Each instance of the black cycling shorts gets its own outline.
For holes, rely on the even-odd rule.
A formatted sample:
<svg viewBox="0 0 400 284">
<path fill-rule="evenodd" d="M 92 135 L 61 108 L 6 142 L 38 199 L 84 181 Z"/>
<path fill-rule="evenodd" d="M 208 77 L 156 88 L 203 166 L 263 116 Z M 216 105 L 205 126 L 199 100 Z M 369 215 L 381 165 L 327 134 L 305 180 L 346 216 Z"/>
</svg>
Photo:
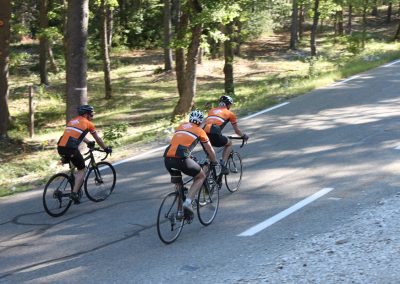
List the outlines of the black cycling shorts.
<svg viewBox="0 0 400 284">
<path fill-rule="evenodd" d="M 229 139 L 225 136 L 217 134 L 208 134 L 209 139 L 212 146 L 217 147 L 222 147 L 226 145 L 228 143 Z"/>
<path fill-rule="evenodd" d="M 79 170 L 81 170 L 85 168 L 85 164 L 84 159 L 82 155 L 78 149 L 74 149 L 63 147 L 58 147 L 57 149 L 60 156 L 64 157 L 66 161 L 71 161 L 74 166 Z"/>
<path fill-rule="evenodd" d="M 175 158 L 165 157 L 164 161 L 166 169 L 168 170 L 171 176 L 171 182 L 174 183 L 178 183 L 182 181 L 182 176 L 181 172 L 189 176 L 196 177 L 194 176 L 198 175 L 201 170 L 201 169 L 200 165 L 190 158 Z"/>
</svg>

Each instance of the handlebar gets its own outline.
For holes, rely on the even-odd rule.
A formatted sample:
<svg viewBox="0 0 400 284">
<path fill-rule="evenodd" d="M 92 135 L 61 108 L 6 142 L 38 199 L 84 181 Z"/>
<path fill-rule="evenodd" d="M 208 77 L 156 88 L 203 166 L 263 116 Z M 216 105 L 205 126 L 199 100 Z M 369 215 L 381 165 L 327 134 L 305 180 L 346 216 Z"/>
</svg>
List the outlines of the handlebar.
<svg viewBox="0 0 400 284">
<path fill-rule="evenodd" d="M 242 143 L 240 147 L 241 148 L 243 147 L 245 143 L 247 144 L 248 139 L 242 138 L 244 137 L 234 136 L 226 136 L 230 139 L 235 140 L 242 140 Z"/>
<path fill-rule="evenodd" d="M 106 153 L 107 152 L 102 149 L 98 148 L 89 148 L 88 152 L 87 152 L 83 155 L 87 155 L 92 152 L 95 151 L 102 152 L 107 154 L 104 156 L 105 157 L 100 160 L 103 161 L 106 159 L 107 159 L 108 155 L 112 155 L 110 153 Z"/>
</svg>

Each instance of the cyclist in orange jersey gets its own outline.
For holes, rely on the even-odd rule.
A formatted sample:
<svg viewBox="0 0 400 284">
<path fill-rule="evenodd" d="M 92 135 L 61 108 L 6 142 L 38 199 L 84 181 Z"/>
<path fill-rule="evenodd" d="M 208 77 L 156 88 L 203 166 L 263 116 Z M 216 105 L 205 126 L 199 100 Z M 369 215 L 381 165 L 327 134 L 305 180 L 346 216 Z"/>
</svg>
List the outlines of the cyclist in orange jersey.
<svg viewBox="0 0 400 284">
<path fill-rule="evenodd" d="M 219 106 L 210 110 L 206 119 L 204 129 L 208 136 L 210 140 L 212 146 L 217 147 L 224 147 L 221 164 L 222 167 L 221 172 L 223 174 L 229 174 L 229 169 L 225 165 L 230 153 L 232 150 L 232 143 L 230 139 L 222 134 L 222 130 L 226 125 L 229 121 L 231 123 L 235 133 L 246 140 L 250 137 L 241 131 L 237 123 L 237 117 L 230 109 L 233 103 L 233 100 L 230 96 L 224 95 L 219 98 Z"/>
<path fill-rule="evenodd" d="M 60 138 L 57 145 L 58 145 L 57 149 L 59 154 L 67 161 L 71 161 L 73 165 L 77 168 L 75 175 L 75 182 L 73 190 L 70 197 L 74 202 L 76 204 L 80 204 L 78 192 L 84 179 L 85 173 L 85 164 L 84 159 L 78 148 L 81 142 L 84 141 L 88 146 L 90 148 L 94 147 L 95 143 L 96 142 L 88 140 L 85 136 L 89 131 L 93 137 L 100 146 L 104 149 L 106 153 L 112 153 L 112 148 L 105 145 L 103 141 L 98 135 L 96 131 L 95 126 L 91 121 L 93 120 L 94 110 L 93 106 L 87 105 L 83 105 L 78 108 L 78 116 L 72 119 L 68 122 L 63 134 Z"/>
<path fill-rule="evenodd" d="M 190 113 L 189 122 L 184 123 L 177 127 L 170 144 L 165 151 L 164 156 L 165 167 L 169 172 L 171 176 L 171 182 L 177 184 L 182 183 L 182 172 L 187 175 L 194 177 L 193 182 L 188 192 L 188 194 L 182 206 L 193 214 L 192 201 L 203 183 L 206 176 L 200 165 L 191 158 L 190 155 L 192 151 L 199 141 L 201 142 L 209 156 L 212 167 L 218 164 L 214 151 L 210 143 L 207 135 L 200 126 L 203 121 L 204 117 L 203 113 L 198 110 L 194 110 Z"/>
</svg>

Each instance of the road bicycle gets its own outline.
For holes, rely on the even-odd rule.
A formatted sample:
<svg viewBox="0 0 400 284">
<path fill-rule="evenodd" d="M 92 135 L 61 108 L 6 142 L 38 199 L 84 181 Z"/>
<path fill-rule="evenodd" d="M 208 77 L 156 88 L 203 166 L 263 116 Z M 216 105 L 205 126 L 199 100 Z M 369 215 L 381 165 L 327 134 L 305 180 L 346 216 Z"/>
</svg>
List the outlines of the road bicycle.
<svg viewBox="0 0 400 284">
<path fill-rule="evenodd" d="M 89 162 L 86 166 L 87 172 L 85 176 L 83 184 L 85 193 L 89 200 L 96 202 L 104 201 L 113 191 L 116 183 L 116 172 L 113 166 L 109 163 L 104 161 L 108 156 L 108 152 L 100 162 L 96 163 L 93 151 L 106 152 L 98 148 L 89 148 L 89 151 L 83 155 L 85 155 L 85 161 L 89 160 Z M 44 189 L 43 196 L 43 205 L 46 212 L 53 217 L 59 217 L 66 213 L 72 203 L 70 196 L 75 183 L 75 178 L 74 174 L 76 169 L 72 162 L 61 158 L 62 164 L 69 164 L 69 173 L 58 173 L 52 176 L 47 183 Z M 79 197 L 80 199 L 83 195 L 82 185 L 78 192 Z"/>
<path fill-rule="evenodd" d="M 172 243 L 179 237 L 184 225 L 192 223 L 194 216 L 185 210 L 183 208 L 183 202 L 186 197 L 186 189 L 185 185 L 194 179 L 192 178 L 185 182 L 175 184 L 175 190 L 167 194 L 164 198 L 160 206 L 157 217 L 157 230 L 160 240 L 166 244 Z M 194 160 L 198 162 L 205 172 L 206 178 L 197 195 L 197 197 L 193 202 L 194 207 L 196 207 L 197 215 L 199 220 L 202 225 L 207 226 L 211 224 L 215 218 L 218 210 L 219 202 L 219 186 L 215 179 L 217 178 L 215 167 L 212 167 L 209 160 L 207 158 L 203 163 L 194 158 Z"/>
<path fill-rule="evenodd" d="M 241 183 L 243 171 L 242 160 L 240 154 L 232 148 L 232 149 L 226 162 L 225 165 L 228 168 L 229 172 L 228 174 L 224 175 L 225 184 L 227 188 L 231 193 L 236 192 L 239 188 Z M 240 147 L 241 149 L 247 141 L 247 140 L 242 137 L 234 136 L 226 136 L 230 139 L 235 140 L 242 140 L 242 143 Z M 222 173 L 218 179 L 219 184 L 223 183 L 222 182 Z"/>
</svg>

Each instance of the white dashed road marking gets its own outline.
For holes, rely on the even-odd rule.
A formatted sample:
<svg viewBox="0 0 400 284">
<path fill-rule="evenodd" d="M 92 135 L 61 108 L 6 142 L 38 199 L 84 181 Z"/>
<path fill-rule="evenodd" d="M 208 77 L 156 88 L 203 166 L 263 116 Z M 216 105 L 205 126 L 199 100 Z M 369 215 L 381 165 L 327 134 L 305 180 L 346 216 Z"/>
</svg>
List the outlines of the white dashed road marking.
<svg viewBox="0 0 400 284">
<path fill-rule="evenodd" d="M 270 226 L 302 208 L 321 197 L 332 191 L 335 188 L 323 188 L 323 189 L 308 197 L 299 202 L 287 209 L 262 222 L 252 227 L 238 235 L 239 236 L 252 236 L 256 234 Z"/>
</svg>

